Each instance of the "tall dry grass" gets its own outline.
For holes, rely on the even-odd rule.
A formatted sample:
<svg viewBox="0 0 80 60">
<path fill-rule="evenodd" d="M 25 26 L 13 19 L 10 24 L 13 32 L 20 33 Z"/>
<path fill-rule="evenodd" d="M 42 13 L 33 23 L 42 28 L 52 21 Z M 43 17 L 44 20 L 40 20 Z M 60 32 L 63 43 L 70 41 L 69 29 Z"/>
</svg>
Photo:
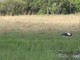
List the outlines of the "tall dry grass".
<svg viewBox="0 0 80 60">
<path fill-rule="evenodd" d="M 53 15 L 47 16 L 49 15 L 43 16 L 45 15 L 38 15 L 40 16 L 36 15 L 30 15 L 32 16 L 28 15 L 23 15 L 25 16 L 0 16 L 0 32 L 4 32 L 15 31 L 23 31 L 21 32 L 28 31 L 35 31 L 33 32 L 38 31 L 59 31 L 57 30 L 63 31 L 61 30 L 68 31 L 79 31 L 80 27 L 80 16 L 78 15 Z"/>
</svg>

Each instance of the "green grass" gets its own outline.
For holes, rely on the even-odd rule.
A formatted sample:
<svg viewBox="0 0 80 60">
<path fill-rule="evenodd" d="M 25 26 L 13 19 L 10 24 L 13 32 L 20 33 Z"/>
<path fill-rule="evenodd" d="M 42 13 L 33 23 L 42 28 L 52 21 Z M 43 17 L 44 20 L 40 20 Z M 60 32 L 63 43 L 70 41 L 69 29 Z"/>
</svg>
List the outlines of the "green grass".
<svg viewBox="0 0 80 60">
<path fill-rule="evenodd" d="M 59 35 L 63 32 L 59 32 L 58 31 L 54 32 L 27 32 L 23 33 L 17 32 L 13 32 L 0 34 L 0 60 L 59 60 L 57 56 L 57 51 L 59 50 L 63 50 L 65 52 L 69 52 L 67 53 L 73 52 L 80 51 L 80 32 L 73 32 L 73 36 L 71 37 L 67 37 L 61 36 Z"/>
</svg>

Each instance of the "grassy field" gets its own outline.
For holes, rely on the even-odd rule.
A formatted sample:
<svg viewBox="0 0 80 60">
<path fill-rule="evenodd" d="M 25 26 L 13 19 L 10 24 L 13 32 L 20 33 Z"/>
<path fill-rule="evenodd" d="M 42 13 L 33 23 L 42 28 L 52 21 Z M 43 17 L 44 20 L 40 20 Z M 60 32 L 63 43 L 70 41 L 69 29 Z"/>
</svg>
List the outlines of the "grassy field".
<svg viewBox="0 0 80 60">
<path fill-rule="evenodd" d="M 57 55 L 58 54 L 58 50 L 61 50 L 66 53 L 71 54 L 78 52 L 80 52 L 80 27 L 79 29 L 80 25 L 80 19 L 79 15 L 62 15 L 46 16 L 39 16 L 33 15 L 35 16 L 31 15 L 33 16 L 0 16 L 0 60 L 60 60 Z M 73 34 L 73 36 L 72 37 L 68 37 L 60 36 L 60 35 L 65 32 L 72 32 Z"/>
</svg>

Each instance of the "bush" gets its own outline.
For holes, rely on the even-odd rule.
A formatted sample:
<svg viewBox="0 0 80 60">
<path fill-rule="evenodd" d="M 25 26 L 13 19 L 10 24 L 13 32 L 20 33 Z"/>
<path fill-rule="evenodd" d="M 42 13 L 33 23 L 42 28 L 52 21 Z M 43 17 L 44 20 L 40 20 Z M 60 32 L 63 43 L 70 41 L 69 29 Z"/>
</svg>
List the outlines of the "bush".
<svg viewBox="0 0 80 60">
<path fill-rule="evenodd" d="M 4 4 L 3 2 L 3 6 L 1 10 L 0 8 L 1 12 L 0 11 L 1 14 L 14 15 L 23 14 L 25 12 L 23 12 L 25 8 L 26 4 L 25 2 L 18 0 L 20 1 L 16 0 L 7 0 Z"/>
<path fill-rule="evenodd" d="M 69 14 L 74 13 L 78 12 L 76 13 L 80 12 L 80 0 L 7 0 L 3 2 L 0 2 L 0 14 L 3 15 L 14 15 L 27 14 Z"/>
</svg>

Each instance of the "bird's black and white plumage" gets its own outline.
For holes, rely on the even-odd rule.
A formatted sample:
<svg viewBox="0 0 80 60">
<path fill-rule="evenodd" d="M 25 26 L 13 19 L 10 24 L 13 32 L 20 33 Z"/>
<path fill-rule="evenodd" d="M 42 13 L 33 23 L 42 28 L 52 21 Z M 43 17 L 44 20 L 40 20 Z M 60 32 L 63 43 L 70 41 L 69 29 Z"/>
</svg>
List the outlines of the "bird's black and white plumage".
<svg viewBox="0 0 80 60">
<path fill-rule="evenodd" d="M 72 36 L 72 33 L 67 32 L 60 35 L 67 36 Z"/>
</svg>

